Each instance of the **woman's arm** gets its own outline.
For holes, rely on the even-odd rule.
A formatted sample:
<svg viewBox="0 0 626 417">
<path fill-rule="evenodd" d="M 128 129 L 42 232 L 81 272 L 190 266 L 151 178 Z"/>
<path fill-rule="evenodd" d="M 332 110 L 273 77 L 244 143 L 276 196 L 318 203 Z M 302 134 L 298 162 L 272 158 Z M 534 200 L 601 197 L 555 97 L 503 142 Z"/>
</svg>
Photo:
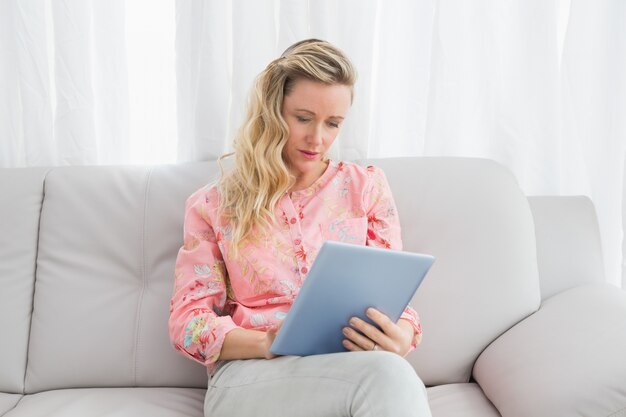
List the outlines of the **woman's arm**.
<svg viewBox="0 0 626 417">
<path fill-rule="evenodd" d="M 368 225 L 366 245 L 398 250 L 402 250 L 400 224 L 394 199 L 385 175 L 381 169 L 370 165 L 367 169 L 369 183 L 366 187 L 363 201 L 368 219 Z M 415 348 L 421 342 L 422 332 L 419 317 L 413 309 L 407 306 L 399 321 L 388 326 L 389 330 L 393 332 L 392 337 L 398 341 L 391 346 L 395 352 L 396 348 L 404 351 L 404 342 L 400 340 L 397 330 L 392 327 L 399 326 L 411 335 L 408 351 L 403 353 L 403 356 Z M 365 344 L 371 347 L 373 342 L 368 340 Z"/>
<path fill-rule="evenodd" d="M 200 190 L 187 199 L 185 212 L 184 231 L 184 243 L 178 253 L 175 268 L 175 283 L 170 306 L 169 329 L 170 337 L 175 348 L 187 356 L 207 366 L 212 366 L 219 356 L 223 341 L 229 332 L 238 328 L 230 316 L 221 314 L 225 307 L 227 298 L 227 272 L 208 213 L 208 200 L 204 191 Z"/>
<path fill-rule="evenodd" d="M 280 325 L 271 328 L 266 332 L 239 328 L 230 331 L 226 336 L 220 353 L 219 360 L 248 359 L 260 358 L 271 359 L 277 356 L 271 353 L 269 349 L 275 338 Z"/>
</svg>

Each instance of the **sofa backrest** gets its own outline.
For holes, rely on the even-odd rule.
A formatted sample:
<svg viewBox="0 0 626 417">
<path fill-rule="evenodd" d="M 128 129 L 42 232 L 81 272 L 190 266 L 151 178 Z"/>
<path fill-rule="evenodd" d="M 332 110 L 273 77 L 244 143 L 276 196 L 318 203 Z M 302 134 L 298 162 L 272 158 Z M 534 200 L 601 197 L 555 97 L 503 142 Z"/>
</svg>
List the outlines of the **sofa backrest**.
<svg viewBox="0 0 626 417">
<path fill-rule="evenodd" d="M 605 282 L 604 263 L 601 245 L 598 221 L 592 201 L 586 196 L 533 196 L 528 198 L 533 215 L 537 248 L 542 301 L 563 291 L 580 285 Z"/>
<path fill-rule="evenodd" d="M 433 158 L 405 158 L 373 160 L 368 162 L 380 167 L 385 171 L 397 204 L 403 232 L 404 250 L 431 254 L 438 258 L 411 303 L 422 319 L 424 335 L 422 345 L 408 357 L 427 386 L 469 381 L 473 364 L 484 348 L 510 327 L 536 310 L 540 302 L 540 296 L 533 220 L 527 200 L 510 171 L 490 160 L 469 158 Z"/>
<path fill-rule="evenodd" d="M 167 324 L 175 256 L 182 243 L 182 225 L 185 199 L 216 172 L 215 162 L 155 167 L 66 167 L 53 169 L 46 178 L 40 228 L 33 316 L 26 376 L 26 391 L 30 393 L 57 388 L 76 387 L 149 386 L 187 386 L 206 387 L 206 369 L 184 358 L 173 350 L 168 339 Z"/>
<path fill-rule="evenodd" d="M 30 220 L 23 224 L 14 221 L 14 211 L 23 206 L 19 202 L 1 212 L 3 223 L 15 228 L 13 235 L 24 236 L 22 253 L 28 253 L 20 263 L 2 269 L 0 297 L 11 298 L 24 318 L 10 323 L 16 345 L 6 349 L 19 363 L 9 377 L 0 376 L 1 390 L 18 393 L 25 373 L 25 392 L 69 387 L 154 386 L 206 387 L 206 369 L 173 351 L 167 335 L 167 321 L 175 258 L 182 241 L 182 228 L 185 198 L 219 174 L 215 161 L 152 167 L 56 167 L 48 173 L 42 190 L 42 173 L 27 169 L 18 174 L 0 174 L 4 185 L 7 176 L 16 175 L 15 181 L 33 201 L 43 201 L 40 220 L 35 202 L 29 211 Z M 425 334 L 423 344 L 408 357 L 427 385 L 469 381 L 473 363 L 482 350 L 501 333 L 538 308 L 540 300 L 533 223 L 528 203 L 509 171 L 489 160 L 454 158 L 398 158 L 367 161 L 384 169 L 394 192 L 402 225 L 405 250 L 430 253 L 438 259 L 412 302 L 421 316 Z M 16 271 L 26 271 L 20 284 L 27 288 L 5 296 L 5 287 Z M 13 249 L 0 249 L 1 263 L 14 256 Z M 34 281 L 34 301 L 30 333 L 28 319 Z M 23 178 L 40 175 L 33 185 Z M 28 343 L 28 366 L 24 359 Z M 38 236 L 33 228 L 40 222 Z"/>
<path fill-rule="evenodd" d="M 32 301 L 35 279 L 35 265 L 37 249 L 39 218 L 43 196 L 44 179 L 47 169 L 40 168 L 28 169 L 0 169 L 0 392 L 22 393 L 24 389 L 24 382 L 32 307 Z"/>
</svg>

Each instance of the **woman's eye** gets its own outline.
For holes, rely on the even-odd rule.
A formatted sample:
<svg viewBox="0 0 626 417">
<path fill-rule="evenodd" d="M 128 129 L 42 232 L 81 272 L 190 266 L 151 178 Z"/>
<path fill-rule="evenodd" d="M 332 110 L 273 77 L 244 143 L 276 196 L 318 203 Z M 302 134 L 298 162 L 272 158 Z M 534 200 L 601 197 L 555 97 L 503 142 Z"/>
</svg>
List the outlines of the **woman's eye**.
<svg viewBox="0 0 626 417">
<path fill-rule="evenodd" d="M 333 122 L 329 122 L 328 125 L 334 128 L 338 128 L 339 127 L 339 123 Z"/>
<path fill-rule="evenodd" d="M 296 117 L 299 122 L 308 122 L 309 120 L 309 119 L 302 117 L 298 116 Z"/>
</svg>

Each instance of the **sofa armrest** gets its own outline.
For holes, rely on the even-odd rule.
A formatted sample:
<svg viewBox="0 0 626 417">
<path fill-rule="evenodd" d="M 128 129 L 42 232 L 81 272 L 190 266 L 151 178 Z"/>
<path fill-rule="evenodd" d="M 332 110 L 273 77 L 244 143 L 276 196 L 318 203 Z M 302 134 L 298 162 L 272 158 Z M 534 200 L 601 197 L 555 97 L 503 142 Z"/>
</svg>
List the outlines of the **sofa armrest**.
<svg viewBox="0 0 626 417">
<path fill-rule="evenodd" d="M 495 340 L 480 356 L 476 362 L 473 373 L 486 395 L 505 417 L 626 416 L 626 292 L 610 284 L 591 284 L 570 289 L 546 300 L 538 311 L 519 323 Z"/>
</svg>

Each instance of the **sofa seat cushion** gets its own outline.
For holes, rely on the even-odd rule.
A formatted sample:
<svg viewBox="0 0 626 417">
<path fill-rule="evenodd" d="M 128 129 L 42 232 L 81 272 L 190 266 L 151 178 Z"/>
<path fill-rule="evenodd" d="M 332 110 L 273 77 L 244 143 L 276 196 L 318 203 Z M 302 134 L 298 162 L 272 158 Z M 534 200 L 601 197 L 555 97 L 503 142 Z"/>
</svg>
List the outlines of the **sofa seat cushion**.
<svg viewBox="0 0 626 417">
<path fill-rule="evenodd" d="M 0 393 L 0 416 L 2 415 L 16 406 L 22 396 L 21 394 Z"/>
<path fill-rule="evenodd" d="M 460 383 L 456 384 L 448 384 L 431 387 L 427 389 L 429 402 L 433 417 L 501 417 L 499 413 L 490 401 L 486 397 L 480 387 L 475 383 Z"/>
<path fill-rule="evenodd" d="M 69 389 L 49 391 L 26 395 L 13 410 L 3 416 L 6 417 L 85 417 L 106 416 L 127 417 L 147 416 L 156 417 L 203 417 L 203 405 L 206 389 L 187 388 L 85 388 L 83 389 Z"/>
</svg>

